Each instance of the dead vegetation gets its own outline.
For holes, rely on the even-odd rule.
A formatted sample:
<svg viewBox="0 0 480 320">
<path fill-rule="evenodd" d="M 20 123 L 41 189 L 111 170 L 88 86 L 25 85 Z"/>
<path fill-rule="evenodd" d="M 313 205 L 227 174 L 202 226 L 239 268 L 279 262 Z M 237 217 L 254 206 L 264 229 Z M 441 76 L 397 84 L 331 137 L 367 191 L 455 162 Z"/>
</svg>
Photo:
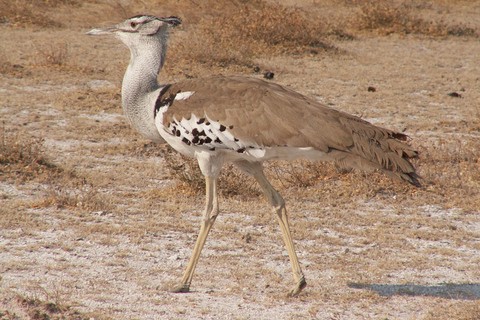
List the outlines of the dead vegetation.
<svg viewBox="0 0 480 320">
<path fill-rule="evenodd" d="M 451 26 L 442 21 L 427 20 L 414 13 L 415 7 L 404 2 L 398 2 L 391 0 L 376 1 L 374 0 L 360 0 L 355 2 L 359 4 L 360 11 L 353 20 L 353 27 L 359 30 L 363 30 L 372 31 L 382 35 L 397 34 L 419 34 L 436 37 L 449 35 L 458 36 L 477 36 L 475 29 L 461 24 L 457 25 Z"/>
<path fill-rule="evenodd" d="M 56 320 L 66 319 L 77 320 L 85 320 L 92 319 L 93 315 L 97 319 L 105 320 L 109 318 L 100 315 L 90 314 L 82 314 L 68 306 L 67 306 L 60 302 L 46 302 L 37 298 L 27 297 L 16 295 L 4 299 L 3 303 L 7 303 L 11 306 L 11 310 L 0 310 L 0 318 L 5 320 L 24 319 L 47 320 L 47 319 Z"/>
<path fill-rule="evenodd" d="M 480 144 L 472 142 L 464 144 L 460 142 L 454 143 L 443 141 L 437 147 L 419 145 L 421 158 L 414 161 L 420 172 L 423 187 L 419 189 L 396 182 L 377 172 L 364 173 L 359 171 L 345 173 L 337 169 L 334 163 L 312 163 L 306 160 L 298 160 L 290 163 L 286 162 L 272 161 L 266 167 L 266 174 L 278 190 L 290 192 L 294 189 L 301 188 L 302 192 L 311 192 L 318 188 L 325 192 L 331 192 L 337 197 L 365 196 L 370 198 L 381 197 L 389 197 L 397 194 L 412 195 L 416 198 L 425 197 L 437 203 L 442 203 L 444 208 L 461 207 L 468 212 L 476 211 L 480 202 L 480 194 L 477 188 L 480 181 Z M 200 195 L 204 193 L 204 178 L 199 169 L 196 160 L 174 154 L 168 146 L 161 154 L 166 163 L 171 178 L 182 182 L 175 187 L 187 193 Z M 254 181 L 238 171 L 232 170 L 233 166 L 226 166 L 222 171 L 219 181 L 219 190 L 225 197 L 241 195 L 251 197 L 261 194 Z M 341 180 L 343 186 L 354 186 L 353 190 L 348 188 L 337 192 L 338 184 Z"/>
<path fill-rule="evenodd" d="M 416 163 L 420 165 L 426 192 L 437 197 L 436 203 L 442 202 L 445 208 L 459 207 L 463 207 L 466 212 L 473 212 L 479 208 L 480 200 L 480 194 L 477 188 L 480 182 L 480 143 L 477 141 L 469 141 L 465 142 L 459 141 L 441 141 L 437 146 L 421 146 L 422 159 Z"/>
<path fill-rule="evenodd" d="M 72 59 L 72 55 L 68 51 L 68 46 L 66 42 L 63 42 L 55 46 L 51 44 L 42 46 L 36 44 L 37 53 L 36 51 L 36 65 L 41 66 L 47 66 L 60 67 L 64 66 L 68 64 L 68 59 Z"/>
<path fill-rule="evenodd" d="M 205 193 L 205 180 L 200 170 L 196 159 L 189 158 L 178 153 L 169 146 L 164 146 L 159 152 L 164 161 L 169 174 L 169 178 L 179 182 L 175 187 L 173 192 L 180 192 L 195 196 L 201 195 Z M 225 197 L 239 196 L 246 197 L 256 197 L 261 194 L 256 186 L 255 181 L 239 171 L 230 164 L 225 166 L 219 179 L 218 190 Z"/>
<path fill-rule="evenodd" d="M 455 76 L 470 86 L 457 99 L 445 100 L 434 91 L 424 105 L 436 107 L 429 116 L 441 121 L 434 127 L 412 121 L 408 130 L 421 156 L 415 164 L 423 178 L 421 189 L 392 181 L 380 173 L 340 172 L 333 163 L 312 163 L 302 160 L 291 163 L 273 162 L 266 165 L 266 175 L 287 200 L 295 241 L 311 279 L 306 293 L 297 302 L 282 298 L 279 292 L 289 285 L 284 275 L 289 272 L 278 229 L 254 180 L 227 165 L 222 171 L 219 185 L 222 212 L 207 243 L 207 253 L 200 262 L 195 294 L 178 297 L 157 291 L 157 286 L 178 278 L 194 241 L 203 207 L 204 180 L 195 161 L 141 140 L 126 122 L 104 120 L 121 113 L 120 80 L 128 59 L 127 51 L 106 42 L 84 45 L 89 39 L 73 39 L 89 28 L 108 25 L 138 13 L 181 16 L 185 23 L 176 31 L 164 74 L 175 79 L 217 73 L 249 73 L 251 67 L 271 58 L 283 56 L 288 65 L 299 59 L 314 60 L 317 73 L 309 85 L 309 64 L 275 79 L 311 95 L 319 94 L 311 88 L 322 86 L 326 100 L 341 108 L 338 100 L 349 92 L 348 103 L 368 106 L 369 117 L 374 118 L 383 112 L 369 106 L 374 94 L 389 98 L 382 86 L 364 102 L 359 91 L 348 91 L 348 84 L 362 82 L 364 75 L 355 77 L 353 71 L 363 62 L 363 52 L 350 49 L 355 61 L 336 47 L 354 41 L 362 50 L 369 51 L 362 39 L 419 38 L 445 42 L 443 46 L 458 45 L 457 36 L 467 43 L 477 36 L 477 28 L 442 19 L 450 10 L 465 3 L 451 0 L 426 1 L 421 3 L 390 1 L 332 1 L 338 14 L 320 16 L 323 4 L 292 7 L 258 0 L 238 1 L 74 1 L 62 0 L 0 1 L 0 28 L 16 37 L 26 32 L 17 45 L 0 48 L 1 104 L 3 127 L 0 133 L 0 229 L 1 285 L 24 293 L 19 274 L 64 288 L 64 292 L 39 299 L 37 291 L 18 297 L 16 308 L 1 305 L 5 300 L 2 286 L 0 318 L 12 319 L 108 319 L 114 311 L 119 318 L 142 318 L 143 312 L 165 307 L 163 315 L 169 315 L 174 307 L 177 317 L 222 318 L 216 299 L 244 299 L 237 315 L 245 317 L 251 303 L 259 310 L 279 307 L 299 310 L 278 317 L 321 317 L 326 309 L 334 310 L 324 317 L 341 317 L 345 310 L 358 310 L 351 317 L 378 312 L 385 317 L 398 308 L 396 315 L 424 319 L 478 319 L 478 301 L 424 297 L 412 291 L 400 301 L 396 295 L 386 298 L 370 291 L 355 289 L 349 291 L 344 279 L 389 284 L 455 282 L 478 284 L 478 209 L 480 205 L 480 146 L 477 137 L 480 126 L 478 110 L 470 120 L 461 109 L 474 108 L 476 96 L 462 72 L 473 72 L 470 65 L 445 60 L 431 68 L 443 70 L 445 76 L 432 76 L 428 85 L 439 86 Z M 115 304 L 134 292 L 143 295 L 137 315 Z M 329 82 L 326 72 L 337 61 L 340 66 L 332 77 L 346 83 L 344 87 Z M 449 123 L 442 121 L 441 106 L 457 114 Z M 430 140 L 415 132 L 424 130 L 442 138 Z M 424 84 L 421 79 L 407 87 L 416 93 L 409 103 L 417 99 L 416 87 Z M 386 125 L 408 116 L 387 114 Z M 352 72 L 352 82 L 345 81 L 340 72 Z M 74 311 L 83 307 L 99 311 L 93 314 Z M 67 13 L 74 26 L 60 23 Z M 394 46 L 412 45 L 400 40 Z M 62 301 L 65 296 L 72 300 L 71 304 Z M 399 110 L 406 105 L 392 103 Z"/>
<path fill-rule="evenodd" d="M 38 179 L 43 182 L 52 179 L 56 179 L 63 174 L 63 170 L 50 162 L 45 156 L 44 149 L 42 143 L 42 139 L 30 136 L 24 133 L 8 133 L 4 126 L 0 131 L 0 180 L 8 182 L 23 183 L 34 179 Z"/>
<path fill-rule="evenodd" d="M 231 67 L 241 70 L 253 67 L 255 58 L 281 54 L 316 54 L 337 51 L 331 39 L 353 39 L 356 33 L 372 32 L 383 35 L 394 34 L 417 34 L 435 37 L 452 36 L 478 36 L 477 31 L 473 28 L 462 24 L 450 25 L 445 22 L 423 18 L 419 12 L 419 6 L 392 0 L 353 0 L 345 1 L 345 14 L 332 20 L 327 17 L 317 18 L 321 11 L 313 7 L 314 12 L 308 12 L 298 7 L 289 7 L 278 3 L 259 0 L 232 0 L 219 2 L 210 0 L 194 1 L 162 1 L 162 13 L 179 15 L 186 20 L 186 26 L 182 27 L 188 41 L 174 41 L 170 51 L 170 60 L 177 71 L 182 64 L 183 72 L 190 76 L 194 76 L 205 70 L 198 70 L 201 65 L 208 68 L 216 67 L 221 68 Z M 50 18 L 52 12 L 61 8 L 83 7 L 91 1 L 59 0 L 12 1 L 2 0 L 0 4 L 0 23 L 12 27 L 38 26 L 43 28 L 52 27 L 62 27 L 60 22 Z M 120 20 L 141 12 L 140 10 L 158 10 L 158 4 L 154 1 L 123 3 L 116 1 L 112 3 L 98 3 L 113 14 L 112 19 Z M 68 42 L 54 46 L 38 48 L 38 53 L 42 60 L 38 63 L 43 65 L 64 66 L 69 58 Z"/>
<path fill-rule="evenodd" d="M 46 154 L 42 139 L 31 136 L 25 133 L 8 133 L 3 129 L 0 136 L 0 180 L 7 183 L 22 184 L 34 181 L 45 186 L 41 199 L 26 203 L 14 202 L 12 206 L 21 206 L 31 208 L 44 208 L 52 206 L 61 209 L 66 208 L 93 211 L 102 211 L 112 209 L 105 196 L 100 195 L 97 189 L 84 178 L 79 177 L 74 171 L 64 169 L 54 164 Z M 14 219 L 10 220 L 10 215 L 4 214 L 0 219 L 4 227 L 11 227 L 16 224 Z M 4 206 L 0 210 L 5 212 L 9 211 L 10 206 Z M 5 201 L 9 197 L 3 196 Z"/>
<path fill-rule="evenodd" d="M 199 21 L 197 26 L 190 26 L 189 41 L 179 43 L 173 47 L 174 57 L 180 54 L 185 61 L 194 61 L 211 66 L 212 64 L 224 67 L 230 65 L 253 67 L 253 59 L 257 57 L 288 52 L 302 52 L 316 50 L 321 52 L 335 49 L 325 38 L 327 26 L 320 21 L 311 19 L 301 10 L 259 0 L 241 1 L 232 1 L 216 2 L 208 7 L 209 14 L 205 14 Z"/>
<path fill-rule="evenodd" d="M 78 2 L 74 0 L 17 0 L 13 1 L 7 0 L 0 0 L 0 23 L 15 27 L 37 26 L 42 27 L 60 27 L 62 24 L 48 17 L 49 9 L 61 6 L 77 6 Z"/>
</svg>

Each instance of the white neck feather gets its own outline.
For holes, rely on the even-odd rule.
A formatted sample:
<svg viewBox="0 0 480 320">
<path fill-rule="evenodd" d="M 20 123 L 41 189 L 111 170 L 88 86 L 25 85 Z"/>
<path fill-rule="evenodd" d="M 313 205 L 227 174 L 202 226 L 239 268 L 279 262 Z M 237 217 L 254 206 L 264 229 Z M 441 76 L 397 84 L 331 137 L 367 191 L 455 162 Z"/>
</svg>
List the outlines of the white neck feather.
<svg viewBox="0 0 480 320">
<path fill-rule="evenodd" d="M 130 43 L 127 39 L 122 39 L 130 49 L 131 53 L 131 58 L 124 77 L 122 87 L 122 105 L 125 115 L 133 127 L 139 131 L 146 138 L 156 141 L 163 141 L 155 125 L 154 118 L 154 110 L 156 101 L 160 87 L 157 81 L 158 74 L 163 66 L 167 49 L 168 33 L 156 34 L 158 35 L 142 37 L 139 41 L 134 44 Z"/>
</svg>

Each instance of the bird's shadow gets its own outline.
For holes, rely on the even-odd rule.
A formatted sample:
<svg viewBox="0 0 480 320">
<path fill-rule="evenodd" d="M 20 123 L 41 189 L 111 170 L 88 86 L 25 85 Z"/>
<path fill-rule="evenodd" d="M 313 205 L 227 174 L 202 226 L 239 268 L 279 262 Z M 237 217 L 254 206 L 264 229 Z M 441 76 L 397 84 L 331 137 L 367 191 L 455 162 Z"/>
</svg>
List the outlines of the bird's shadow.
<svg viewBox="0 0 480 320">
<path fill-rule="evenodd" d="M 480 284 L 476 283 L 468 284 L 460 284 L 450 283 L 426 286 L 427 285 L 415 285 L 411 284 L 399 285 L 379 284 L 357 283 L 350 282 L 352 283 L 348 283 L 348 287 L 356 289 L 365 289 L 377 292 L 381 296 L 390 297 L 395 295 L 404 296 L 429 296 L 440 297 L 448 299 L 465 300 L 480 300 Z"/>
</svg>

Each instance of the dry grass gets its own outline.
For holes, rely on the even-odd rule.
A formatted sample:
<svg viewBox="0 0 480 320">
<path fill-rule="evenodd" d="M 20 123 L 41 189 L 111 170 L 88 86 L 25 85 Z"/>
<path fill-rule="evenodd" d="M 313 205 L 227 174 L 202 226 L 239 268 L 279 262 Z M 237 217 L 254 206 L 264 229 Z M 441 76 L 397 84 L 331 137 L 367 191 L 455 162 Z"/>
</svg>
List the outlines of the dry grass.
<svg viewBox="0 0 480 320">
<path fill-rule="evenodd" d="M 181 182 L 174 188 L 178 191 L 191 195 L 199 195 L 205 193 L 205 180 L 200 170 L 196 159 L 189 158 L 185 156 L 180 155 L 169 146 L 160 149 L 160 154 L 165 161 L 165 165 L 169 173 L 169 178 Z M 230 164 L 225 166 L 219 179 L 218 188 L 220 193 L 225 197 L 239 196 L 246 197 L 256 197 L 261 194 L 255 184 L 254 180 L 233 167 L 234 166 Z"/>
<path fill-rule="evenodd" d="M 14 202 L 12 206 L 21 206 L 31 208 L 44 208 L 51 207 L 75 209 L 94 211 L 105 211 L 113 208 L 106 196 L 100 195 L 97 189 L 93 185 L 77 175 L 74 171 L 64 169 L 53 164 L 45 152 L 42 139 L 33 137 L 23 133 L 8 133 L 3 129 L 0 136 L 0 180 L 7 183 L 24 184 L 32 181 L 46 185 L 42 199 L 31 202 Z M 1 219 L 3 227 L 11 227 L 17 224 L 15 218 L 10 217 L 16 213 L 5 206 L 0 209 L 4 212 Z"/>
<path fill-rule="evenodd" d="M 6 320 L 24 319 L 47 320 L 59 320 L 63 319 L 80 320 L 96 319 L 103 320 L 111 319 L 111 318 L 95 314 L 81 313 L 59 301 L 55 302 L 46 302 L 37 298 L 27 297 L 16 295 L 4 300 L 3 303 L 9 303 L 11 310 L 0 310 L 0 318 Z"/>
<path fill-rule="evenodd" d="M 198 65 L 204 65 L 209 68 L 216 67 L 232 67 L 242 70 L 253 67 L 255 59 L 273 54 L 290 53 L 318 53 L 336 50 L 326 38 L 330 29 L 321 21 L 309 15 L 300 9 L 286 7 L 280 4 L 272 3 L 259 0 L 251 0 L 245 1 L 231 0 L 222 2 L 205 0 L 198 2 L 198 16 L 194 16 L 184 11 L 179 14 L 183 16 L 191 17 L 186 29 L 188 41 L 177 41 L 172 45 L 170 53 L 172 64 L 184 66 L 184 69 L 192 70 L 189 75 L 195 76 L 198 72 Z"/>
<path fill-rule="evenodd" d="M 77 1 L 72 0 L 0 0 L 0 23 L 16 27 L 23 27 L 32 25 L 42 27 L 57 27 L 61 24 L 46 16 L 46 10 L 57 7 L 61 5 L 76 5 Z"/>
<path fill-rule="evenodd" d="M 346 39 L 353 39 L 355 33 L 368 31 L 384 35 L 393 33 L 406 34 L 412 33 L 433 36 L 477 36 L 476 29 L 461 25 L 448 25 L 444 22 L 425 19 L 416 13 L 417 7 L 390 0 L 375 1 L 371 0 L 356 0 L 348 1 L 349 7 L 357 8 L 357 14 L 352 17 L 349 13 L 335 20 L 319 19 L 316 12 L 308 12 L 296 7 L 288 7 L 280 4 L 258 0 L 241 1 L 237 0 L 221 1 L 203 0 L 201 1 L 165 1 L 162 5 L 162 12 L 175 14 L 185 18 L 187 25 L 184 29 L 189 41 L 175 41 L 171 47 L 170 60 L 177 70 L 182 65 L 183 72 L 192 77 L 204 71 L 204 67 L 232 67 L 241 70 L 253 67 L 255 58 L 281 54 L 317 54 L 325 52 L 333 52 L 337 50 L 332 44 L 331 37 Z M 81 6 L 89 2 L 62 0 L 49 1 L 41 0 L 25 3 L 3 0 L 0 5 L 4 23 L 14 26 L 34 25 L 44 27 L 59 26 L 60 22 L 53 21 L 44 12 L 62 7 Z M 39 64 L 43 65 L 64 66 L 69 58 L 68 43 L 38 47 Z M 119 20 L 138 13 L 141 7 L 137 4 L 124 4 L 116 1 L 107 5 L 114 8 L 112 12 Z M 147 1 L 142 3 L 144 10 L 150 10 L 157 7 L 157 2 Z M 199 64 L 204 66 L 199 71 Z M 94 14 L 90 18 L 95 20 Z"/>
<path fill-rule="evenodd" d="M 112 210 L 114 207 L 106 196 L 101 194 L 100 193 L 97 188 L 83 180 L 84 181 L 76 182 L 73 186 L 69 186 L 62 184 L 49 186 L 45 191 L 44 198 L 39 201 L 27 204 L 30 208 L 45 208 L 53 206 L 59 209 L 78 209 L 90 212 L 94 211 L 97 212 L 103 212 Z"/>
<path fill-rule="evenodd" d="M 475 210 L 480 202 L 480 196 L 475 189 L 480 180 L 480 145 L 474 142 L 451 144 L 453 143 L 444 141 L 437 146 L 420 146 L 421 159 L 415 161 L 422 178 L 423 188 L 417 192 L 426 192 L 439 197 L 443 197 L 447 194 L 458 194 L 443 204 L 447 207 L 462 206 L 468 210 Z M 285 190 L 293 188 L 319 188 L 318 183 L 331 183 L 329 187 L 322 185 L 322 189 L 336 189 L 335 181 L 342 180 L 346 182 L 356 180 L 365 173 L 359 172 L 348 174 L 337 169 L 334 163 L 314 163 L 304 160 L 298 160 L 293 162 L 272 161 L 267 164 L 266 173 L 277 187 L 281 190 Z M 204 179 L 195 160 L 177 154 L 168 147 L 161 154 L 165 161 L 171 178 L 182 182 L 181 189 L 187 190 L 193 194 L 204 192 Z M 379 173 L 369 173 L 369 179 L 362 178 L 350 195 L 367 195 L 375 197 L 385 191 L 389 194 L 401 193 L 410 188 L 404 188 L 402 183 L 396 183 L 392 185 L 391 180 Z M 220 190 L 226 189 L 224 196 L 243 194 L 250 196 L 258 195 L 258 189 L 252 187 L 252 181 L 244 178 L 241 173 L 232 170 L 232 166 L 223 168 L 223 174 L 220 178 Z M 410 187 L 411 192 L 417 188 Z"/>
<path fill-rule="evenodd" d="M 467 212 L 474 212 L 479 209 L 480 201 L 480 195 L 477 189 L 480 183 L 480 145 L 478 141 L 460 142 L 442 141 L 436 146 L 424 146 L 420 149 L 422 156 L 421 160 L 416 164 L 421 166 L 421 172 L 425 188 L 425 192 L 436 197 L 435 202 L 441 202 L 445 208 L 462 207 Z"/>
<path fill-rule="evenodd" d="M 387 285 L 418 283 L 427 287 L 441 282 L 468 283 L 478 289 L 478 220 L 480 173 L 479 121 L 474 67 L 468 63 L 475 40 L 466 37 L 460 40 L 448 35 L 475 35 L 468 32 L 449 32 L 450 24 L 440 22 L 448 8 L 459 9 L 459 1 L 439 0 L 444 11 L 411 5 L 401 6 L 397 2 L 333 1 L 323 3 L 306 1 L 293 8 L 275 2 L 247 1 L 122 1 L 64 1 L 30 1 L 24 9 L 0 1 L 3 30 L 19 38 L 15 44 L 6 35 L 0 53 L 1 100 L 0 115 L 6 124 L 0 135 L 0 226 L 1 283 L 0 318 L 88 319 L 169 317 L 220 318 L 229 315 L 251 318 L 275 315 L 281 318 L 355 318 L 374 314 L 381 318 L 478 319 L 478 301 L 425 296 L 416 292 L 385 297 L 365 288 L 349 288 L 348 282 Z M 392 181 L 380 173 L 339 172 L 333 163 L 314 164 L 301 160 L 292 163 L 274 162 L 266 164 L 266 174 L 286 200 L 295 244 L 310 285 L 298 299 L 286 299 L 281 296 L 291 283 L 290 268 L 278 226 L 254 180 L 226 165 L 220 180 L 221 212 L 207 242 L 193 283 L 195 293 L 177 296 L 161 291 L 157 288 L 176 281 L 181 275 L 193 247 L 203 207 L 204 180 L 195 161 L 141 139 L 121 116 L 120 81 L 128 59 L 128 51 L 116 42 L 79 36 L 89 28 L 113 24 L 128 16 L 144 12 L 162 15 L 179 14 L 186 22 L 176 31 L 164 74 L 172 82 L 186 75 L 203 76 L 215 73 L 237 73 L 265 61 L 281 70 L 274 80 L 347 111 L 366 114 L 381 125 L 398 129 L 408 122 L 408 132 L 422 155 L 415 164 L 423 178 L 422 189 Z M 463 99 L 453 99 L 440 90 L 458 85 Z M 391 69 L 409 71 L 400 84 L 393 81 Z M 409 66 L 412 62 L 427 68 L 428 81 Z M 5 289 L 23 294 L 5 306 Z M 324 3 L 333 6 L 337 15 L 320 16 Z M 368 55 L 376 45 L 387 50 L 373 59 Z M 402 65 L 396 60 L 407 52 L 413 58 Z M 364 90 L 371 82 L 378 90 L 365 96 Z M 343 41 L 342 33 L 360 36 L 352 41 Z M 377 37 L 391 33 L 415 35 L 407 37 Z M 25 284 L 24 278 L 39 283 L 34 289 Z M 72 24 L 58 26 L 67 14 Z M 452 45 L 464 51 L 463 56 L 456 56 Z M 125 298 L 138 304 L 124 306 Z M 418 88 L 431 90 L 428 94 L 418 93 Z M 383 59 L 392 50 L 392 60 Z M 429 107 L 428 117 L 420 112 Z M 75 310 L 95 311 L 77 314 Z"/>
<path fill-rule="evenodd" d="M 0 131 L 0 181 L 20 183 L 36 179 L 42 182 L 52 179 L 56 179 L 64 173 L 62 169 L 54 165 L 45 157 L 41 138 L 37 138 L 24 133 L 9 133 L 3 127 Z"/>
<path fill-rule="evenodd" d="M 445 36 L 449 35 L 460 36 L 478 36 L 475 29 L 462 25 L 457 25 L 451 26 L 441 21 L 430 21 L 418 16 L 414 12 L 414 7 L 403 3 L 392 0 L 384 0 L 380 1 L 370 0 L 353 1 L 359 5 L 360 11 L 352 22 L 354 28 L 361 31 L 364 30 L 373 31 L 382 35 L 386 35 L 395 33 L 400 34 L 419 34 L 431 36 Z"/>
<path fill-rule="evenodd" d="M 442 307 L 438 306 L 435 310 L 429 310 L 428 315 L 423 319 L 428 320 L 445 319 L 468 320 L 480 320 L 480 306 L 477 301 L 459 304 L 454 302 L 445 302 L 441 301 Z"/>
<path fill-rule="evenodd" d="M 49 67 L 47 66 L 60 67 L 68 65 L 68 60 L 72 58 L 71 53 L 70 55 L 68 49 L 68 45 L 65 41 L 61 43 L 56 45 L 48 44 L 44 45 L 36 44 L 36 65 L 40 66 L 44 66 Z"/>
</svg>

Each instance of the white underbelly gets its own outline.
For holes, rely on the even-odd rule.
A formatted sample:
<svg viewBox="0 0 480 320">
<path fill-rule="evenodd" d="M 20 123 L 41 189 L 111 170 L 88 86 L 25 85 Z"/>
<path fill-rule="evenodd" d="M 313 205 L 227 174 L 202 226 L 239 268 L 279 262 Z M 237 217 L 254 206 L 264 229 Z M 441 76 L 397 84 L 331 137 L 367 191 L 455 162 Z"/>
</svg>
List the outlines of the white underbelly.
<svg viewBox="0 0 480 320">
<path fill-rule="evenodd" d="M 252 148 L 241 153 L 233 149 L 221 148 L 218 147 L 213 150 L 205 146 L 188 145 L 182 141 L 182 139 L 171 134 L 163 130 L 160 133 L 163 139 L 177 151 L 189 157 L 196 158 L 196 154 L 203 152 L 220 155 L 224 158 L 226 162 L 233 162 L 243 160 L 254 162 L 261 162 L 271 160 L 283 160 L 290 161 L 303 158 L 312 161 L 330 161 L 328 154 L 309 147 L 293 147 L 285 146 L 256 148 Z"/>
</svg>

